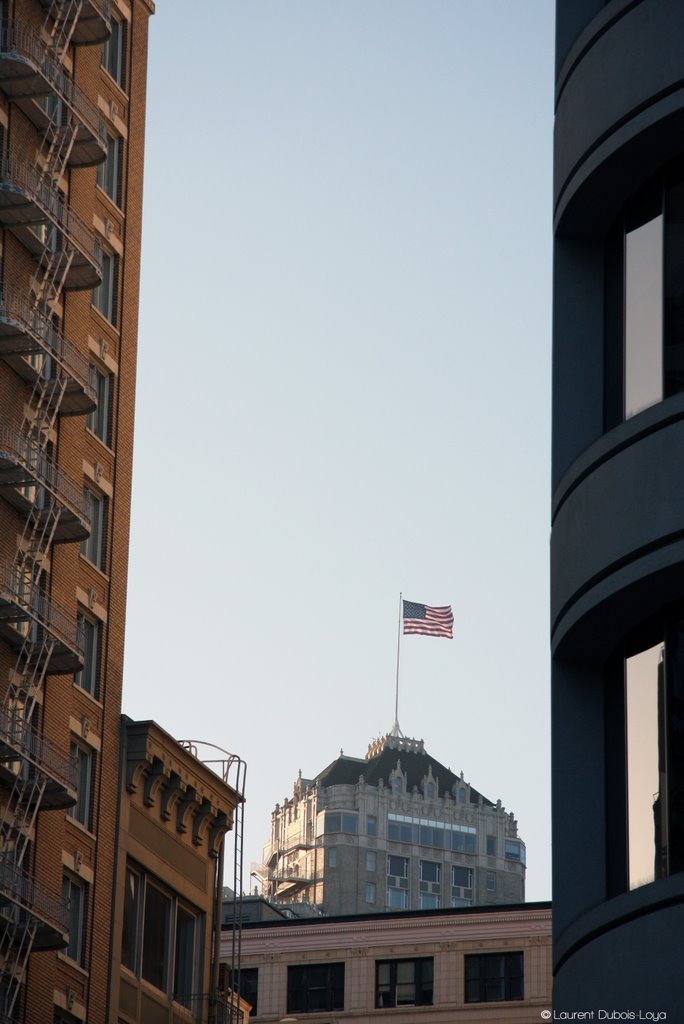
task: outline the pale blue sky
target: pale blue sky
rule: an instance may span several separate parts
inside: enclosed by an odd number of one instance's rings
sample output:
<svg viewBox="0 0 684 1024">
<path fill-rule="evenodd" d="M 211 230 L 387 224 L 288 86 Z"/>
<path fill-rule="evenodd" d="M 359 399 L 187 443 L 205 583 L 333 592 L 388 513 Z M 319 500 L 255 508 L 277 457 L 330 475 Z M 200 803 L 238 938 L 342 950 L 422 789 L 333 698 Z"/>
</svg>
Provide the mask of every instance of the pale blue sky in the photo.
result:
<svg viewBox="0 0 684 1024">
<path fill-rule="evenodd" d="M 161 0 L 151 21 L 138 393 L 124 708 L 134 718 L 153 718 L 177 737 L 211 740 L 247 760 L 245 865 L 260 858 L 274 804 L 290 794 L 298 769 L 313 777 L 340 752 L 363 757 L 369 741 L 392 725 L 399 590 L 411 601 L 454 605 L 455 639 L 403 638 L 399 721 L 405 734 L 424 738 L 428 752 L 515 813 L 528 848 L 528 899 L 550 898 L 548 577 L 553 4 L 536 0 L 202 0 L 193 19 L 182 0 Z"/>
</svg>

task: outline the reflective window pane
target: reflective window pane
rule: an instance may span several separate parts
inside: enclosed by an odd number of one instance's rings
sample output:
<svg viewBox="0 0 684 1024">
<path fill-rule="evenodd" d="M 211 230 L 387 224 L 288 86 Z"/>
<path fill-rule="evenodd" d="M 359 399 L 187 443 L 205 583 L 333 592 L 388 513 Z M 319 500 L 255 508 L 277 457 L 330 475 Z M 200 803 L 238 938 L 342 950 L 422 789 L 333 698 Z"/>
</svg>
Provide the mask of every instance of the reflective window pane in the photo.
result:
<svg viewBox="0 0 684 1024">
<path fill-rule="evenodd" d="M 625 234 L 625 288 L 624 363 L 625 419 L 663 399 L 663 218 L 661 214 Z"/>
<path fill-rule="evenodd" d="M 661 801 L 659 762 L 659 734 L 658 719 L 663 681 L 663 644 L 660 643 L 625 660 L 625 697 L 627 764 L 628 842 L 629 886 L 633 889 L 653 881 L 664 873 L 661 852 L 666 846 L 664 793 Z"/>
</svg>

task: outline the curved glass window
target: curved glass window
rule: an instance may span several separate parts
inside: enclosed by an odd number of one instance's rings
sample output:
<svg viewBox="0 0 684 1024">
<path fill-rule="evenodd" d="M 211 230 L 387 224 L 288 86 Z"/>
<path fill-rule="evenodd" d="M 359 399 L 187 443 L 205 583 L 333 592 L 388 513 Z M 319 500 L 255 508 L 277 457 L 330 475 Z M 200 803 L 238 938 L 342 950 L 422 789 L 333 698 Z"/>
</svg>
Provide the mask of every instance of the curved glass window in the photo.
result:
<svg viewBox="0 0 684 1024">
<path fill-rule="evenodd" d="M 673 162 L 638 192 L 626 205 L 606 243 L 606 387 L 605 402 L 606 428 L 611 427 L 672 395 L 684 391 L 684 157 Z"/>
<path fill-rule="evenodd" d="M 681 741 L 684 731 L 684 621 L 678 615 L 667 620 L 660 632 L 662 639 L 654 644 L 631 648 L 624 660 L 624 680 L 626 819 L 626 880 L 628 888 L 633 889 L 684 870 L 684 746 Z"/>
</svg>

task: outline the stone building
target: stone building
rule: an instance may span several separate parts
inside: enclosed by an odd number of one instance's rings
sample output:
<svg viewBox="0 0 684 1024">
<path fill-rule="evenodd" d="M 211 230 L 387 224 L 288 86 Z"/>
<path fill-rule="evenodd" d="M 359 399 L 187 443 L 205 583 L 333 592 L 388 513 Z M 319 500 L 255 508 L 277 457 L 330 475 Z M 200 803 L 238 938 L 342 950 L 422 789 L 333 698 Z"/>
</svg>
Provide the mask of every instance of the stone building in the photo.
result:
<svg viewBox="0 0 684 1024">
<path fill-rule="evenodd" d="M 527 1024 L 549 1009 L 551 992 L 551 907 L 549 903 L 425 911 L 407 911 L 336 918 L 316 917 L 244 924 L 242 946 L 241 991 L 256 1021 L 306 1020 L 319 1024 L 349 1020 L 357 1024 L 369 1024 L 378 1019 L 395 1024 L 474 1024 L 478 1021 Z M 225 932 L 222 959 L 230 960 L 230 940 Z"/>
<path fill-rule="evenodd" d="M 292 795 L 272 811 L 271 836 L 265 847 L 263 864 L 252 866 L 265 895 L 279 903 L 302 901 L 318 906 L 325 914 L 377 913 L 387 910 L 430 909 L 520 902 L 524 901 L 525 851 L 513 814 L 506 812 L 500 801 L 494 803 L 427 753 L 423 741 L 390 734 L 370 744 L 365 759 L 341 755 L 313 779 L 297 778 Z"/>
</svg>

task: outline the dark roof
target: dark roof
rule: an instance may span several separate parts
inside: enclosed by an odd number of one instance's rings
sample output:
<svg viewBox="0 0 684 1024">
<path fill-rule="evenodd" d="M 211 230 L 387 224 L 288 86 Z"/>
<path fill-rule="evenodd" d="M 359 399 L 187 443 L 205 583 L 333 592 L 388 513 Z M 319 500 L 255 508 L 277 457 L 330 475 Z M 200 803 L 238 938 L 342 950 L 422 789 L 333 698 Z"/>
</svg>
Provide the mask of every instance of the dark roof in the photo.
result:
<svg viewBox="0 0 684 1024">
<path fill-rule="evenodd" d="M 382 778 L 384 785 L 389 786 L 390 774 L 399 760 L 402 772 L 406 778 L 409 792 L 415 787 L 419 789 L 431 766 L 433 777 L 438 780 L 440 796 L 451 789 L 461 779 L 425 751 L 417 752 L 386 747 L 380 753 L 366 760 L 341 755 L 321 772 L 316 777 L 315 781 L 318 786 L 324 787 L 338 785 L 356 785 L 362 775 L 367 785 L 376 786 Z M 481 794 L 471 787 L 470 792 L 470 801 L 475 804 L 479 803 Z M 483 796 L 482 800 L 486 805 L 493 806 L 492 802 Z"/>
<path fill-rule="evenodd" d="M 338 915 L 323 915 L 312 917 L 285 919 L 281 921 L 273 920 L 258 922 L 244 922 L 243 929 L 283 927 L 294 928 L 298 926 L 311 927 L 328 925 L 332 922 L 359 921 L 367 921 L 371 922 L 386 919 L 408 919 L 450 917 L 455 918 L 482 915 L 490 913 L 501 914 L 552 910 L 552 901 L 534 901 L 525 903 L 480 905 L 468 907 L 421 910 L 388 911 L 373 913 Z"/>
</svg>

